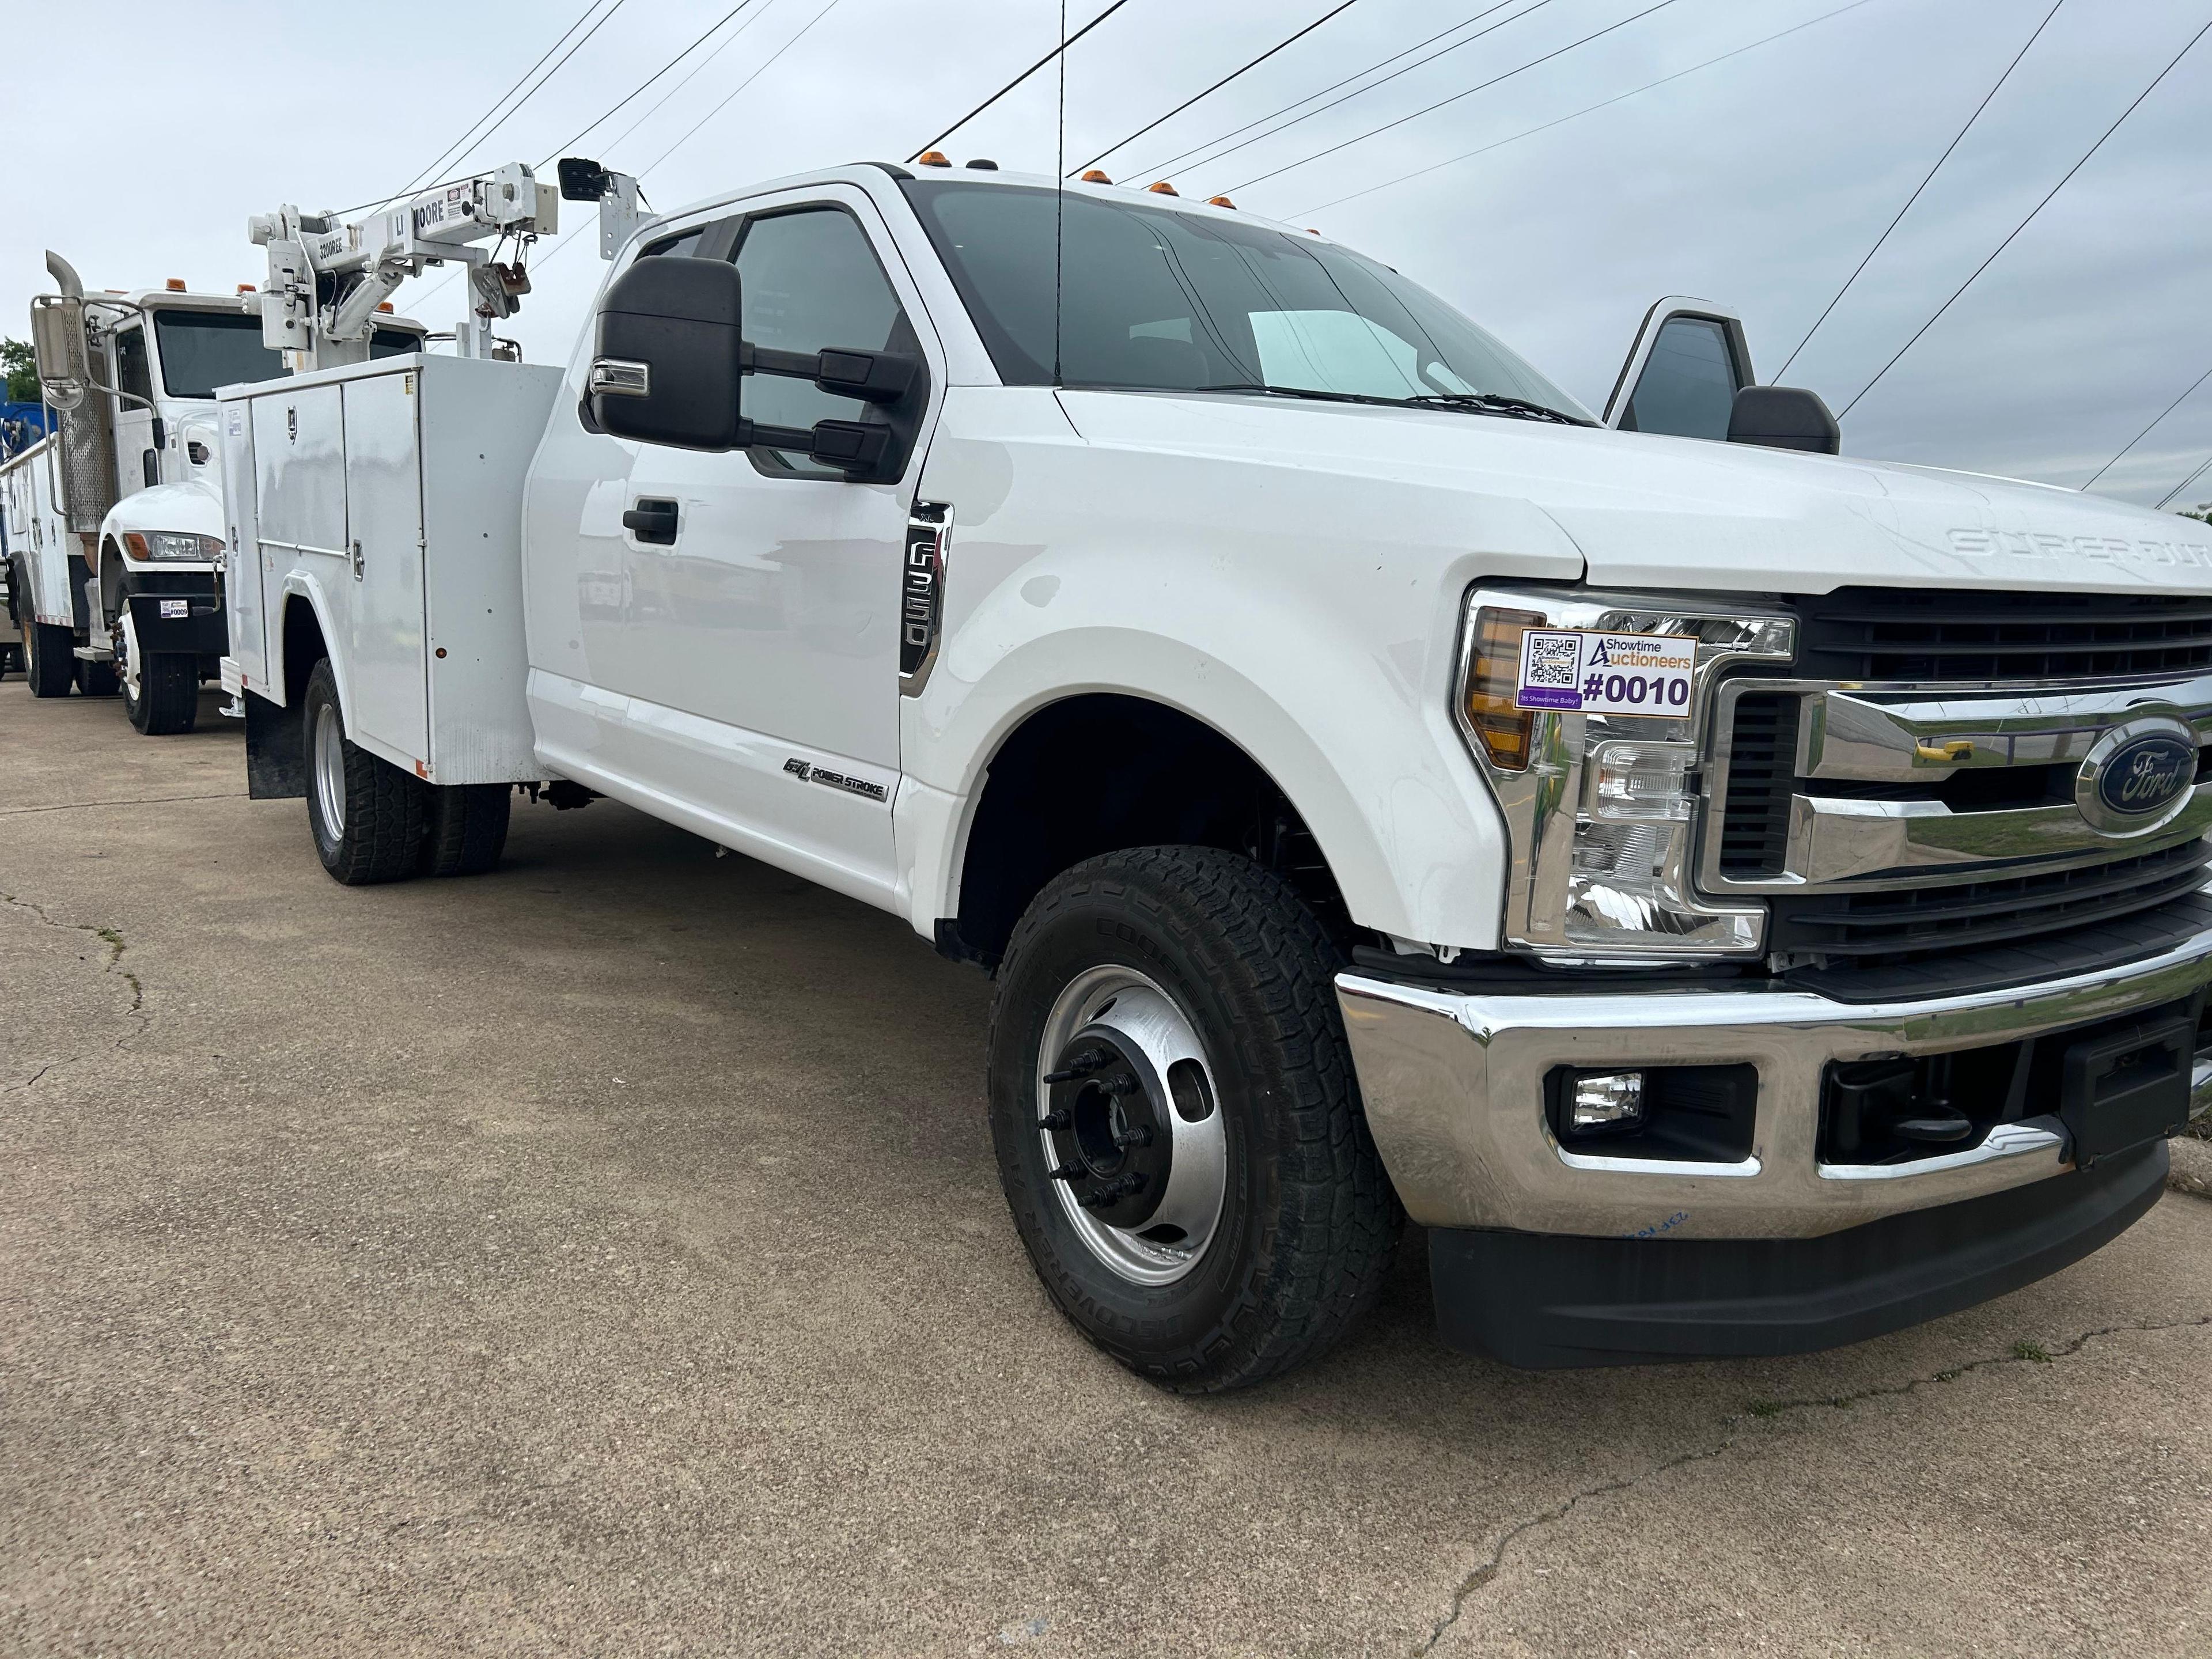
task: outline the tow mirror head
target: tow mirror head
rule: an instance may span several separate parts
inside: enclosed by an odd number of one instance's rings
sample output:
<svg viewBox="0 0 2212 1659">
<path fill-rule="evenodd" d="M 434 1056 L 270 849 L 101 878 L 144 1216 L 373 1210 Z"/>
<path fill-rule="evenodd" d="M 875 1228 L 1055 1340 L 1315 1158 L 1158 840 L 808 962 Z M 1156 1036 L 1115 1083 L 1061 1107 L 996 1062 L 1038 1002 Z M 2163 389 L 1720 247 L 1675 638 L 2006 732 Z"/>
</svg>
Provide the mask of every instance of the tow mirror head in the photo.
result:
<svg viewBox="0 0 2212 1659">
<path fill-rule="evenodd" d="M 1745 386 L 1735 394 L 1727 434 L 1727 441 L 1832 455 L 1840 453 L 1840 428 L 1836 418 L 1819 394 L 1807 389 L 1766 386 Z"/>
<path fill-rule="evenodd" d="M 588 372 L 586 399 L 591 423 L 611 435 L 696 450 L 721 453 L 742 447 L 740 402 L 744 358 L 741 333 L 741 283 L 736 267 L 726 261 L 680 257 L 641 258 L 611 284 L 598 315 L 595 356 Z"/>
</svg>

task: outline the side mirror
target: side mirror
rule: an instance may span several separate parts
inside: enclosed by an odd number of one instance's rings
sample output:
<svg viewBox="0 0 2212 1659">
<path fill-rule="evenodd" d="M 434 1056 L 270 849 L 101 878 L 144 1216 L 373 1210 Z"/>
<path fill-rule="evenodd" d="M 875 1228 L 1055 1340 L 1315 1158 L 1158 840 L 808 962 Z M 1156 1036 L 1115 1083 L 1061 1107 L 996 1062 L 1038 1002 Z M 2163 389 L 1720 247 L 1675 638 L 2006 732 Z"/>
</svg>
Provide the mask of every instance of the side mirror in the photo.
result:
<svg viewBox="0 0 2212 1659">
<path fill-rule="evenodd" d="M 595 355 L 588 374 L 587 400 L 593 423 L 614 436 L 702 451 L 725 452 L 744 446 L 739 403 L 744 357 L 741 332 L 741 281 L 734 264 L 720 260 L 661 257 L 639 259 L 611 285 L 598 317 Z"/>
<path fill-rule="evenodd" d="M 1807 389 L 1766 386 L 1745 386 L 1734 395 L 1726 441 L 1834 456 L 1840 453 L 1840 428 L 1837 420 L 1819 394 Z"/>
<path fill-rule="evenodd" d="M 40 295 L 33 301 L 32 326 L 34 363 L 43 390 L 43 402 L 66 412 L 78 408 L 86 395 L 90 354 L 86 335 L 83 301 L 75 296 Z"/>
</svg>

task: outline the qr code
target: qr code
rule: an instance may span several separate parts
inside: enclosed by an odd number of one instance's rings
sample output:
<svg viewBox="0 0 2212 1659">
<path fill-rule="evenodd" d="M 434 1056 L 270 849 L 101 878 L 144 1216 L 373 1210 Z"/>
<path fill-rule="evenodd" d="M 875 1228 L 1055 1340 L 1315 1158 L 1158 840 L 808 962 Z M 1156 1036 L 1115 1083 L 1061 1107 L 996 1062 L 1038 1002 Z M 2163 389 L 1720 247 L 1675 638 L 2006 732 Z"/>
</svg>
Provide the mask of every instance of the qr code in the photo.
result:
<svg viewBox="0 0 2212 1659">
<path fill-rule="evenodd" d="M 1528 685 L 1571 689 L 1575 686 L 1579 662 L 1579 640 L 1574 636 L 1548 636 L 1538 635 L 1529 641 L 1528 662 L 1525 678 Z"/>
</svg>

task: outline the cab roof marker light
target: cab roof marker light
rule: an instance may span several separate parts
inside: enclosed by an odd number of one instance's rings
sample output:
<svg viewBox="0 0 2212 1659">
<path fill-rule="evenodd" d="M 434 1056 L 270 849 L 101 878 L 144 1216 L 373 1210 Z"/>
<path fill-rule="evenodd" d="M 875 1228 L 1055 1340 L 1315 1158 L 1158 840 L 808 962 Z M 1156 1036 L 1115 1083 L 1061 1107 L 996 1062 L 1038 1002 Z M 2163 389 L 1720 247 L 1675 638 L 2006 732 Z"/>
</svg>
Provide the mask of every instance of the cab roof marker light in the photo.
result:
<svg viewBox="0 0 2212 1659">
<path fill-rule="evenodd" d="M 948 157 L 939 151 L 928 149 L 916 158 L 916 165 L 947 168 L 952 165 Z"/>
<path fill-rule="evenodd" d="M 1111 185 L 1114 181 L 1103 170 L 1094 167 L 1085 171 L 1081 176 L 1081 182 L 1105 185 Z"/>
<path fill-rule="evenodd" d="M 1172 197 L 1180 195 L 1169 181 L 1160 180 L 1153 183 L 1147 187 L 1148 192 L 1163 194 Z"/>
<path fill-rule="evenodd" d="M 1236 205 L 1232 200 L 1225 195 L 1217 195 L 1207 199 L 1207 204 L 1235 211 Z"/>
<path fill-rule="evenodd" d="M 166 279 L 164 286 L 166 290 L 171 292 L 186 292 L 186 284 L 184 279 L 173 276 Z"/>
</svg>

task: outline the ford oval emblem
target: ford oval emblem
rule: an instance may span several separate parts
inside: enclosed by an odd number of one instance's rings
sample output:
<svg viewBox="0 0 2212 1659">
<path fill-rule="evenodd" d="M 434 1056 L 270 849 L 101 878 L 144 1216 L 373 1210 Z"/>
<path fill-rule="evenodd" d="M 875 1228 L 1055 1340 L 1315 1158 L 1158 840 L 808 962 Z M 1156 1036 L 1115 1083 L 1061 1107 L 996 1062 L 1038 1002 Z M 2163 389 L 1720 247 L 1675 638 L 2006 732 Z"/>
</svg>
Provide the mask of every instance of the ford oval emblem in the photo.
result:
<svg viewBox="0 0 2212 1659">
<path fill-rule="evenodd" d="M 2161 731 L 2145 733 L 2123 744 L 2105 760 L 2096 779 L 2096 795 L 2104 806 L 2113 814 L 2134 820 L 2161 812 L 2193 784 L 2197 763 L 2197 749 L 2174 733 Z"/>
</svg>

